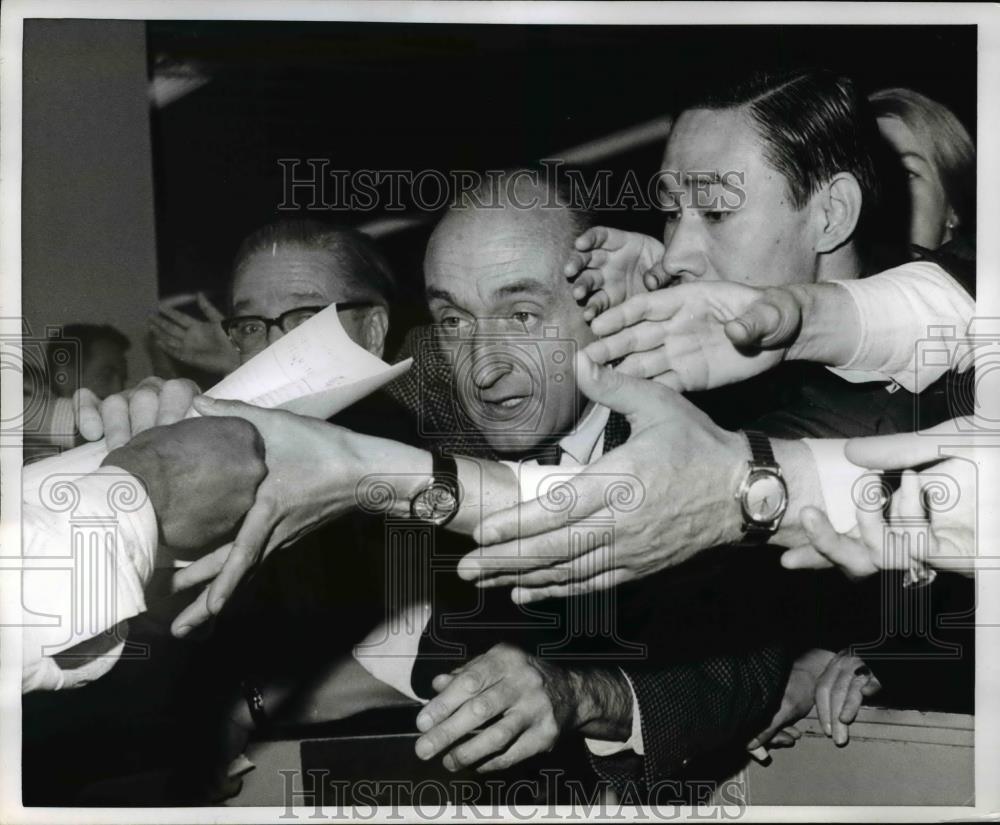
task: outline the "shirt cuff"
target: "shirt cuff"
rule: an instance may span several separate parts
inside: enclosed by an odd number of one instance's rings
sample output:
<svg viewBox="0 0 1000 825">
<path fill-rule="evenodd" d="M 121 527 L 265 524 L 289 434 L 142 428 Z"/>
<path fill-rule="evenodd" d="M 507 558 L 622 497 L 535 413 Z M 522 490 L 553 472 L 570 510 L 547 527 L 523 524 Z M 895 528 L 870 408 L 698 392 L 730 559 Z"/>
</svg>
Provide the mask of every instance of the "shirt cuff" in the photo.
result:
<svg viewBox="0 0 1000 825">
<path fill-rule="evenodd" d="M 860 317 L 860 337 L 852 357 L 844 364 L 830 368 L 835 374 L 852 383 L 882 380 L 893 381 L 911 392 L 920 392 L 951 369 L 962 371 L 971 366 L 970 349 L 965 339 L 966 329 L 975 312 L 975 302 L 959 283 L 936 264 L 918 260 L 864 279 L 834 282 L 849 293 Z M 886 307 L 893 307 L 893 312 L 886 312 Z"/>
<path fill-rule="evenodd" d="M 859 479 L 872 471 L 857 466 L 848 460 L 845 454 L 846 439 L 818 439 L 806 438 L 802 440 L 811 451 L 815 461 L 827 515 L 834 529 L 839 533 L 849 533 L 856 525 L 855 487 Z"/>
<path fill-rule="evenodd" d="M 562 463 L 558 465 L 541 465 L 533 460 L 519 462 L 503 461 L 499 462 L 510 468 L 518 480 L 520 501 L 527 501 L 539 498 L 547 494 L 552 487 L 572 477 L 584 469 L 584 465 Z"/>
<path fill-rule="evenodd" d="M 426 602 L 406 607 L 388 621 L 380 624 L 353 649 L 353 655 L 362 667 L 373 676 L 408 697 L 424 703 L 428 701 L 415 693 L 412 686 L 412 675 L 424 630 L 431 619 L 432 611 L 431 604 Z"/>
<path fill-rule="evenodd" d="M 620 671 L 628 683 L 632 698 L 632 722 L 631 735 L 627 741 L 622 742 L 585 738 L 585 743 L 589 751 L 596 756 L 604 757 L 630 750 L 640 756 L 644 755 L 644 748 L 642 736 L 640 710 L 637 696 L 631 681 L 625 671 Z"/>
</svg>

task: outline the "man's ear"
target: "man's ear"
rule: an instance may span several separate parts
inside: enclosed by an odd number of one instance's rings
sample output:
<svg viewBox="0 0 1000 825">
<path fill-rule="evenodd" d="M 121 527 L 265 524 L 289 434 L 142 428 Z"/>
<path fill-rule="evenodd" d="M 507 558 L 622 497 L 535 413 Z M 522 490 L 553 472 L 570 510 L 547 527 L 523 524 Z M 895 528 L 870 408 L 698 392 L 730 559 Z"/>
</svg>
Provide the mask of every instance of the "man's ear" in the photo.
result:
<svg viewBox="0 0 1000 825">
<path fill-rule="evenodd" d="M 385 307 L 377 305 L 368 309 L 363 324 L 362 338 L 365 349 L 377 357 L 381 358 L 383 354 L 389 321 L 388 312 Z"/>
<path fill-rule="evenodd" d="M 860 185 L 852 173 L 842 172 L 837 174 L 813 196 L 813 205 L 816 215 L 816 251 L 821 254 L 832 252 L 850 240 L 856 231 L 862 208 L 862 194 Z"/>
</svg>

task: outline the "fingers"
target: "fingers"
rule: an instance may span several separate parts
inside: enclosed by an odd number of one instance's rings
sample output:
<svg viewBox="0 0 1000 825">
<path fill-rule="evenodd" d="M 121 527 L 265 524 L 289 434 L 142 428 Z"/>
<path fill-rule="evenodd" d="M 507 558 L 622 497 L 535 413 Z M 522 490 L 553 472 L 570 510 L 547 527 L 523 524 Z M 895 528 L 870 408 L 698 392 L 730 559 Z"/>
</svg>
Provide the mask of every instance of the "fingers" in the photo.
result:
<svg viewBox="0 0 1000 825">
<path fill-rule="evenodd" d="M 548 749 L 551 745 L 531 727 L 504 753 L 484 763 L 476 771 L 482 773 L 498 770 L 505 770 L 520 762 Z"/>
<path fill-rule="evenodd" d="M 959 430 L 960 419 L 953 419 L 935 427 L 912 433 L 906 433 L 850 439 L 845 448 L 845 453 L 848 459 L 859 466 L 875 469 L 904 469 L 936 460 L 942 457 L 941 447 L 954 443 L 954 436 Z"/>
<path fill-rule="evenodd" d="M 225 317 L 207 298 L 203 293 L 199 292 L 196 297 L 197 304 L 208 320 L 214 322 L 221 322 Z"/>
<path fill-rule="evenodd" d="M 196 395 L 191 404 L 198 413 L 209 416 L 227 416 L 243 418 L 256 426 L 263 436 L 267 424 L 273 424 L 290 416 L 293 421 L 295 415 L 283 411 L 266 409 L 241 402 L 230 400 L 216 399 L 206 395 Z"/>
<path fill-rule="evenodd" d="M 480 657 L 472 662 L 450 682 L 448 686 L 422 710 L 417 719 L 417 726 L 423 733 L 414 746 L 417 754 L 423 760 L 429 759 L 451 747 L 458 740 L 503 712 L 508 707 L 504 692 L 497 684 L 502 679 L 502 670 L 491 665 L 486 657 Z"/>
<path fill-rule="evenodd" d="M 815 507 L 804 507 L 801 514 L 801 523 L 814 549 L 838 567 L 851 578 L 861 578 L 875 573 L 879 568 L 872 562 L 871 555 L 865 545 L 855 539 L 837 533 L 824 513 Z"/>
<path fill-rule="evenodd" d="M 99 411 L 107 446 L 109 452 L 127 443 L 132 436 L 129 401 L 124 394 L 118 393 L 105 398 L 100 404 Z"/>
<path fill-rule="evenodd" d="M 259 496 L 257 500 L 247 513 L 221 570 L 208 589 L 208 608 L 214 614 L 218 613 L 247 572 L 254 566 L 261 556 L 275 526 L 275 517 L 272 505 Z"/>
<path fill-rule="evenodd" d="M 668 328 L 660 323 L 640 322 L 589 344 L 584 351 L 591 360 L 598 364 L 602 364 L 640 352 L 644 352 L 662 346 L 668 333 Z"/>
<path fill-rule="evenodd" d="M 842 667 L 837 674 L 830 691 L 828 717 L 832 732 L 832 737 L 835 744 L 841 747 L 847 744 L 849 739 L 849 732 L 848 725 L 843 722 L 840 717 L 855 679 L 864 677 L 855 677 L 854 673 L 847 667 Z"/>
<path fill-rule="evenodd" d="M 643 352 L 635 352 L 629 355 L 615 368 L 618 373 L 642 379 L 657 378 L 662 375 L 670 375 L 676 383 L 680 381 L 679 374 L 671 370 L 671 359 L 665 350 L 661 348 Z"/>
<path fill-rule="evenodd" d="M 100 410 L 101 402 L 94 392 L 86 388 L 81 388 L 74 393 L 73 400 L 73 405 L 77 418 L 77 427 L 82 437 L 88 441 L 96 441 L 104 436 L 104 425 Z"/>
<path fill-rule="evenodd" d="M 592 322 L 591 329 L 598 336 L 605 337 L 644 321 L 669 321 L 683 308 L 685 304 L 696 293 L 681 286 L 633 296 L 615 307 L 611 307 Z"/>
<path fill-rule="evenodd" d="M 839 713 L 839 718 L 842 723 L 848 725 L 854 722 L 864 699 L 876 694 L 881 688 L 880 682 L 871 672 L 870 668 L 863 664 L 856 668 L 844 702 Z"/>
<path fill-rule="evenodd" d="M 525 604 L 551 598 L 564 598 L 609 589 L 617 586 L 634 578 L 635 574 L 623 567 L 601 573 L 586 580 L 533 588 L 515 587 L 511 593 L 512 601 L 517 604 Z"/>
<path fill-rule="evenodd" d="M 177 592 L 214 579 L 223 568 L 225 561 L 232 549 L 232 543 L 230 542 L 179 570 L 173 575 L 171 583 L 172 591 Z"/>
<path fill-rule="evenodd" d="M 184 330 L 196 323 L 196 319 L 171 307 L 167 306 L 161 304 L 158 309 L 159 313 L 174 324 Z"/>
<path fill-rule="evenodd" d="M 129 399 L 129 420 L 132 437 L 155 426 L 159 407 L 159 394 L 150 387 L 139 387 L 131 395 Z"/>
<path fill-rule="evenodd" d="M 192 404 L 194 397 L 200 393 L 198 386 L 192 381 L 187 379 L 177 379 L 165 382 L 160 390 L 158 408 L 155 420 L 155 426 L 169 425 L 185 418 Z"/>
<path fill-rule="evenodd" d="M 178 638 L 182 638 L 188 635 L 191 630 L 212 618 L 213 614 L 208 608 L 208 588 L 204 588 L 190 605 L 185 608 L 173 621 L 171 625 L 171 633 Z"/>
<path fill-rule="evenodd" d="M 835 676 L 835 672 L 829 664 L 817 682 L 815 693 L 815 706 L 820 726 L 828 737 L 832 737 L 833 733 L 832 720 L 830 716 L 830 697 Z"/>
<path fill-rule="evenodd" d="M 909 522 L 916 520 L 925 520 L 926 516 L 922 498 L 920 482 L 917 473 L 912 470 L 905 470 L 902 474 L 899 488 L 892 496 L 890 504 L 890 521 L 901 520 Z"/>
<path fill-rule="evenodd" d="M 605 247 L 611 249 L 619 249 L 624 238 L 624 233 L 602 226 L 595 226 L 587 230 L 575 239 L 574 244 L 575 250 L 584 251 Z M 615 234 L 622 236 L 616 244 L 611 240 Z"/>
<path fill-rule="evenodd" d="M 780 560 L 781 566 L 788 570 L 805 569 L 827 569 L 834 566 L 833 562 L 811 545 L 801 545 L 787 550 L 781 555 Z"/>
<path fill-rule="evenodd" d="M 560 584 L 572 581 L 580 581 L 606 571 L 614 562 L 613 548 L 607 545 L 592 548 L 585 545 L 582 554 L 572 559 L 539 569 L 513 575 L 513 583 L 526 587 L 532 587 L 550 584 Z"/>
<path fill-rule="evenodd" d="M 671 406 L 691 404 L 682 397 L 652 382 L 630 377 L 605 366 L 597 365 L 582 351 L 577 353 L 575 365 L 578 387 L 589 399 L 629 417 L 635 432 L 647 419 L 658 420 L 668 413 Z"/>
<path fill-rule="evenodd" d="M 802 735 L 796 727 L 789 727 L 781 730 L 774 734 L 769 744 L 771 748 L 792 747 Z"/>
<path fill-rule="evenodd" d="M 469 740 L 454 748 L 444 756 L 443 764 L 445 768 L 452 771 L 471 766 L 492 755 L 503 753 L 526 728 L 526 722 L 520 714 L 510 714 L 502 717 L 493 724 Z M 473 703 L 485 697 L 478 697 Z M 480 725 L 486 720 L 480 720 Z"/>
<path fill-rule="evenodd" d="M 465 556 L 459 563 L 457 570 L 461 578 L 468 580 L 477 579 L 485 573 L 509 572 L 547 567 L 555 562 L 568 560 L 567 521 L 566 499 L 574 501 L 573 516 L 587 517 L 607 509 L 603 503 L 608 479 L 580 474 L 572 480 L 555 486 L 542 497 L 490 515 L 476 529 L 477 543 L 487 545 Z M 579 547 L 576 552 L 581 553 L 587 548 Z"/>
</svg>

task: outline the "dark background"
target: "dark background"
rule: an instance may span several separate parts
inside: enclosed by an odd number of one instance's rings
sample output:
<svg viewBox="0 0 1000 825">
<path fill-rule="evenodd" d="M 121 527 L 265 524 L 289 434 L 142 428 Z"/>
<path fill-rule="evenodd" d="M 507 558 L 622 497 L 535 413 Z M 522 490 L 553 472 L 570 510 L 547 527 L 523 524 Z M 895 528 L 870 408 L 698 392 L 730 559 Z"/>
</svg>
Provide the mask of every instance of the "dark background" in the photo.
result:
<svg viewBox="0 0 1000 825">
<path fill-rule="evenodd" d="M 160 295 L 205 288 L 220 302 L 234 252 L 244 235 L 282 214 L 277 208 L 283 197 L 280 158 L 324 158 L 339 169 L 493 169 L 534 162 L 585 142 L 672 112 L 683 96 L 708 82 L 741 77 L 756 67 L 820 66 L 851 75 L 866 93 L 886 86 L 908 86 L 947 104 L 975 136 L 977 47 L 975 26 L 829 26 L 637 27 L 156 21 L 148 24 L 150 73 L 167 61 L 195 62 L 211 79 L 204 87 L 152 113 Z M 421 261 L 427 226 L 388 235 L 380 242 L 397 270 L 412 306 L 420 305 Z M 602 163 L 619 175 L 631 168 L 644 180 L 658 169 L 663 146 L 658 142 Z M 657 213 L 617 213 L 604 219 L 610 224 L 661 234 Z M 353 225 L 383 217 L 385 213 L 313 210 L 311 216 Z"/>
</svg>

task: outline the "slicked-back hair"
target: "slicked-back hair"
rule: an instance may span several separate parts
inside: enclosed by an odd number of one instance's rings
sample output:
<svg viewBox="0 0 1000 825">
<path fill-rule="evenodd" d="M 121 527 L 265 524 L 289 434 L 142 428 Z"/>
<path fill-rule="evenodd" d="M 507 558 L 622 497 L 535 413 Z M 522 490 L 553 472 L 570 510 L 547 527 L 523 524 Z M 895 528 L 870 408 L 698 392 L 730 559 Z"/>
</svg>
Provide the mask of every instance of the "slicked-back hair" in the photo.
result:
<svg viewBox="0 0 1000 825">
<path fill-rule="evenodd" d="M 878 142 L 877 125 L 867 102 L 849 79 L 825 70 L 800 69 L 786 72 L 755 72 L 735 86 L 709 92 L 689 103 L 685 109 L 745 109 L 749 121 L 763 143 L 765 160 L 785 178 L 790 199 L 797 209 L 803 208 L 814 193 L 839 173 L 848 172 L 856 178 L 862 191 L 864 212 L 873 209 L 879 200 L 879 186 L 873 155 Z"/>
<path fill-rule="evenodd" d="M 268 254 L 280 247 L 295 246 L 329 253 L 339 265 L 337 275 L 344 279 L 357 299 L 370 300 L 388 307 L 392 304 L 396 293 L 396 281 L 388 262 L 369 237 L 352 228 L 327 224 L 314 219 L 283 219 L 264 226 L 250 234 L 240 245 L 233 264 L 234 279 L 250 258 L 259 253 Z"/>
</svg>

